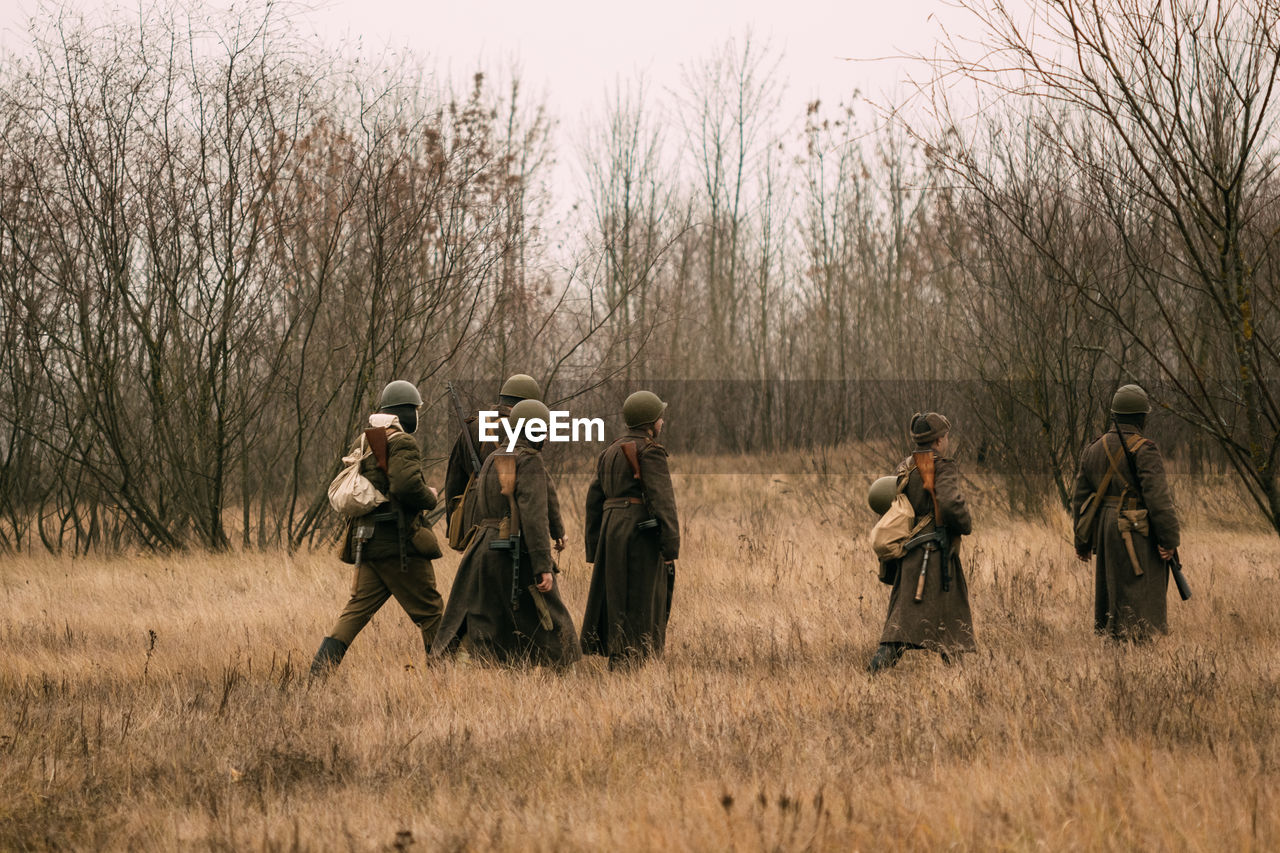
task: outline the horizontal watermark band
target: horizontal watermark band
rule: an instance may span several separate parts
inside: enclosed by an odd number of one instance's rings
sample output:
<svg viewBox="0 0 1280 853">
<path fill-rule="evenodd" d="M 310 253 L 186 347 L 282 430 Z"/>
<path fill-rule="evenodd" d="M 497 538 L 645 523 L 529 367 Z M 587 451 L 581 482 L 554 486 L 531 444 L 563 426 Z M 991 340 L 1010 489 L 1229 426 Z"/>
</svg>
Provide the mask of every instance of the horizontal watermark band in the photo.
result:
<svg viewBox="0 0 1280 853">
<path fill-rule="evenodd" d="M 496 442 L 500 441 L 499 430 L 505 435 L 506 450 L 512 452 L 522 433 L 530 443 L 547 441 L 556 442 L 603 442 L 605 438 L 605 425 L 602 418 L 571 418 L 569 412 L 562 410 L 551 410 L 549 421 L 538 418 L 518 418 L 513 425 L 510 418 L 505 418 L 496 410 L 481 410 L 478 414 L 479 437 L 481 441 Z"/>
</svg>

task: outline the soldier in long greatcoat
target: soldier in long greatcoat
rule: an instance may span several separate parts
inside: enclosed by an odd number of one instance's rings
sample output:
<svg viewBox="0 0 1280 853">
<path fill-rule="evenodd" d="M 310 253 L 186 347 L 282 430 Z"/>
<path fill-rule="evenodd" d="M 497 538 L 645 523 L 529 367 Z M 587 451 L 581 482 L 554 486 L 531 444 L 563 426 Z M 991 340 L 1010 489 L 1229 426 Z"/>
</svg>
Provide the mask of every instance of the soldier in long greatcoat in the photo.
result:
<svg viewBox="0 0 1280 853">
<path fill-rule="evenodd" d="M 611 669 L 628 666 L 663 651 L 674 585 L 675 562 L 679 555 L 680 531 L 666 450 L 657 442 L 664 424 L 665 404 L 652 392 L 640 391 L 628 396 L 622 411 L 629 430 L 602 453 L 586 499 L 586 560 L 594 565 L 583 624 L 582 646 L 585 653 L 608 656 Z M 628 452 L 634 452 L 634 468 Z"/>
<path fill-rule="evenodd" d="M 961 492 L 958 469 L 950 455 L 950 422 L 943 416 L 933 412 L 914 415 L 909 428 L 917 451 L 931 454 L 935 471 L 936 517 L 934 496 L 928 493 L 914 455 L 908 457 L 897 467 L 897 476 L 906 480 L 904 491 L 918 519 L 931 518 L 917 533 L 926 538 L 940 526 L 945 529 L 949 542 L 913 547 L 900 561 L 879 646 L 867 669 L 873 673 L 896 665 L 905 649 L 925 649 L 939 652 L 946 661 L 976 648 L 966 580 L 959 556 L 960 537 L 972 533 L 971 516 Z M 915 599 L 923 565 L 924 587 L 920 601 Z M 942 572 L 945 559 L 947 578 Z"/>
<path fill-rule="evenodd" d="M 1084 450 L 1074 491 L 1073 518 L 1078 522 L 1088 500 L 1102 488 L 1091 531 L 1077 531 L 1075 546 L 1078 559 L 1085 562 L 1096 555 L 1095 580 L 1095 630 L 1118 639 L 1143 640 L 1154 632 L 1167 633 L 1167 589 L 1170 572 L 1168 564 L 1180 542 L 1179 521 L 1166 477 L 1162 457 L 1156 445 L 1142 434 L 1150 405 L 1146 392 L 1137 385 L 1126 385 L 1117 390 L 1112 401 L 1113 426 Z M 1130 458 L 1137 473 L 1136 484 L 1130 464 Z"/>
<path fill-rule="evenodd" d="M 580 658 L 577 633 L 559 592 L 552 552 L 548 497 L 554 490 L 540 454 L 540 443 L 531 443 L 523 431 L 513 451 L 497 450 L 488 454 L 466 506 L 468 529 L 474 529 L 457 571 L 440 628 L 431 652 L 436 658 L 465 650 L 470 656 L 504 663 L 531 663 L 568 666 Z M 512 604 L 513 550 L 491 548 L 495 540 L 500 546 L 512 530 L 510 504 L 502 490 L 500 470 L 504 460 L 513 460 L 515 475 L 514 493 L 520 534 L 518 576 L 514 578 L 515 608 Z M 551 419 L 546 406 L 535 400 L 524 400 L 512 408 L 509 418 L 513 424 L 524 418 Z"/>
</svg>

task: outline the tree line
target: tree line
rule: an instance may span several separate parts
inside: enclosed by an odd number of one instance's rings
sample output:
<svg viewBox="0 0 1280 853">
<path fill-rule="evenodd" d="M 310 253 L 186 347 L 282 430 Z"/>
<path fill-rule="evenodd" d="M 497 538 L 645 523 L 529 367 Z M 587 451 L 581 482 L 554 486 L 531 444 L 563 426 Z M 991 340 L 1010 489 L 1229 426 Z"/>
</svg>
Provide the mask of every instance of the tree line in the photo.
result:
<svg viewBox="0 0 1280 853">
<path fill-rule="evenodd" d="M 1161 401 L 1159 433 L 1196 467 L 1226 467 L 1280 530 L 1280 402 L 1276 386 L 1277 140 L 1273 91 L 1280 54 L 1275 3 L 1163 4 L 1154 15 L 1132 3 L 1055 2 L 1040 7 L 1034 28 L 995 1 L 968 4 L 988 32 L 981 61 L 948 44 L 909 121 L 887 110 L 869 117 L 856 98 L 781 117 L 776 51 L 747 36 L 687 65 L 677 90 L 655 94 L 642 79 L 615 85 L 574 149 L 553 149 L 552 118 L 512 80 L 440 81 L 411 56 L 365 62 L 307 45 L 273 6 L 212 20 L 171 7 L 104 24 L 57 16 L 32 25 L 30 51 L 5 57 L 0 72 L 0 547 L 63 549 L 298 547 L 334 533 L 324 487 L 385 380 L 415 380 L 430 404 L 421 439 L 430 457 L 442 457 L 452 433 L 443 382 L 459 378 L 469 405 L 490 402 L 502 375 L 531 371 L 553 402 L 590 415 L 611 414 L 638 381 L 672 401 L 673 437 L 682 452 L 781 450 L 859 440 L 898 440 L 912 410 L 941 408 L 962 425 L 966 453 L 1005 477 L 1018 507 L 1065 506 L 1080 450 L 1103 427 L 1111 389 L 1136 378 Z M 551 181 L 554 159 L 572 157 L 583 180 L 576 192 Z M 963 103 L 945 80 L 972 83 Z"/>
</svg>

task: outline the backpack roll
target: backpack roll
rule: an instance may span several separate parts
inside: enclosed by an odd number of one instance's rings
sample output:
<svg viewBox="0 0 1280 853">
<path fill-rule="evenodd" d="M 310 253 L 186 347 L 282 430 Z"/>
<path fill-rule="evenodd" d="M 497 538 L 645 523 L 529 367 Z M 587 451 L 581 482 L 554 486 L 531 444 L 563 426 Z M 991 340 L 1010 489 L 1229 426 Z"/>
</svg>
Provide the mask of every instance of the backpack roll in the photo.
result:
<svg viewBox="0 0 1280 853">
<path fill-rule="evenodd" d="M 334 511 L 348 518 L 358 517 L 366 514 L 388 500 L 361 472 L 361 462 L 371 454 L 366 438 L 362 435 L 358 446 L 353 448 L 352 452 L 343 458 L 344 467 L 331 483 L 328 489 L 329 502 Z"/>
<path fill-rule="evenodd" d="M 889 507 L 873 527 L 870 534 L 871 548 L 880 562 L 878 577 L 881 582 L 891 586 L 896 582 L 900 560 L 906 555 L 905 544 L 933 520 L 930 514 L 917 521 L 914 510 L 905 492 L 907 474 L 899 478 L 898 490 Z"/>
<path fill-rule="evenodd" d="M 917 522 L 912 506 L 905 494 L 898 493 L 890 507 L 872 529 L 870 536 L 872 550 L 881 561 L 897 560 L 905 556 L 905 544 L 933 519 L 931 514 Z"/>
</svg>

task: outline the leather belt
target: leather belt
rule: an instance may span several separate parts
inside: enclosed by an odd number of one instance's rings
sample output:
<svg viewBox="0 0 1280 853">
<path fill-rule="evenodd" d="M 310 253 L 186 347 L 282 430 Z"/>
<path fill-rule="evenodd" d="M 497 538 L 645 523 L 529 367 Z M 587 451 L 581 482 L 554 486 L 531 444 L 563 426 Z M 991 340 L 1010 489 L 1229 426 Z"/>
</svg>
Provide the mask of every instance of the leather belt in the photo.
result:
<svg viewBox="0 0 1280 853">
<path fill-rule="evenodd" d="M 643 503 L 642 499 L 634 497 L 618 497 L 604 500 L 603 507 L 606 509 L 623 508 L 634 505 L 640 505 Z"/>
</svg>

